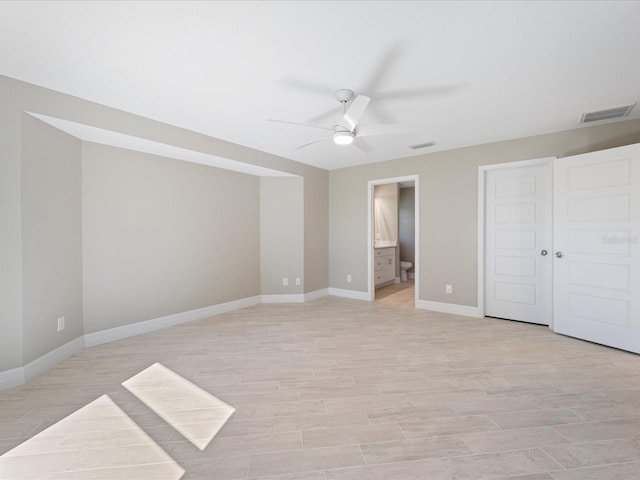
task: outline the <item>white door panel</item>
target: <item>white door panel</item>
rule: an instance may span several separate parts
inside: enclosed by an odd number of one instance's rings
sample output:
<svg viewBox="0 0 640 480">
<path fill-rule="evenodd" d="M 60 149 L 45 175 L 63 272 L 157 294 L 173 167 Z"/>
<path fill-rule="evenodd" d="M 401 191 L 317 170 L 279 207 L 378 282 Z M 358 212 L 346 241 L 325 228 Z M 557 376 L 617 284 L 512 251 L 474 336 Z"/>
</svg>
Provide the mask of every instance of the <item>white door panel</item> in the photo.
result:
<svg viewBox="0 0 640 480">
<path fill-rule="evenodd" d="M 553 256 L 554 302 L 554 331 L 564 334 L 623 349 L 640 353 L 640 246 L 637 241 L 640 234 L 640 144 L 559 159 L 554 162 L 554 251 L 563 252 L 561 257 Z"/>
<path fill-rule="evenodd" d="M 485 315 L 548 325 L 551 319 L 551 266 L 551 163 L 532 166 L 508 166 L 486 172 L 485 183 Z M 549 255 L 541 255 L 542 250 L 548 251 Z"/>
</svg>

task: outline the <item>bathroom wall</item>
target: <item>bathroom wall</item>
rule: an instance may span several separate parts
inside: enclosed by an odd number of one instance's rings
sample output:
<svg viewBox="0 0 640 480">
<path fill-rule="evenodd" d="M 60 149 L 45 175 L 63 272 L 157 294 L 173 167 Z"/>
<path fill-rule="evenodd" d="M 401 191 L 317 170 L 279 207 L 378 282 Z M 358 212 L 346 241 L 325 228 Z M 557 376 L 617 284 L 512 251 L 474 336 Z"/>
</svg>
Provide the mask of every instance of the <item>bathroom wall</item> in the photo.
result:
<svg viewBox="0 0 640 480">
<path fill-rule="evenodd" d="M 260 182 L 260 265 L 261 291 L 262 295 L 287 294 L 299 294 L 304 292 L 304 285 L 296 285 L 296 279 L 304 280 L 304 198 L 303 179 L 299 177 L 261 177 Z M 288 286 L 283 285 L 283 278 L 288 278 Z"/>
<path fill-rule="evenodd" d="M 399 232 L 399 261 L 407 261 L 411 262 L 415 265 L 415 187 L 399 188 L 398 216 Z M 414 272 L 414 266 L 407 271 L 410 273 Z"/>
<path fill-rule="evenodd" d="M 393 183 L 374 186 L 374 248 L 382 247 L 397 246 L 398 236 L 398 183 Z"/>
</svg>

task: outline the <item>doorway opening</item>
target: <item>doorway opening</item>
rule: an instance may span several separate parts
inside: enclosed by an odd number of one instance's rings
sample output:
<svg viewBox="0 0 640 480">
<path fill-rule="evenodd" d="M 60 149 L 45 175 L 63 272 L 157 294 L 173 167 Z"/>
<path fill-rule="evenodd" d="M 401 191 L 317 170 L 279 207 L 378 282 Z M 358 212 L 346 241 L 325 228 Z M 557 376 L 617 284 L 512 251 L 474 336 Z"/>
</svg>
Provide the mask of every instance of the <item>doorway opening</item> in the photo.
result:
<svg viewBox="0 0 640 480">
<path fill-rule="evenodd" d="M 369 181 L 368 196 L 368 297 L 370 301 L 376 300 L 391 306 L 416 306 L 419 298 L 419 181 L 418 174 L 404 177 L 398 177 Z"/>
</svg>

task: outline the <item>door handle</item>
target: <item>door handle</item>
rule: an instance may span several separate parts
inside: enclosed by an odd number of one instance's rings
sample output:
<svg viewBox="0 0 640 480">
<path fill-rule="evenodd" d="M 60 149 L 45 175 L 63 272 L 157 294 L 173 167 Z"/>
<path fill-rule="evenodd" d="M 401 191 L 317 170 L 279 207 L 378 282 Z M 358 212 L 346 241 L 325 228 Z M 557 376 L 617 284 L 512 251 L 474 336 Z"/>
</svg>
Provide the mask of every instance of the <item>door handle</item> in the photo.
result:
<svg viewBox="0 0 640 480">
<path fill-rule="evenodd" d="M 545 256 L 549 253 L 548 252 L 546 249 L 542 249 L 544 250 L 541 250 L 540 254 L 543 256 Z"/>
<path fill-rule="evenodd" d="M 562 258 L 564 255 L 565 254 L 561 251 L 557 251 L 556 253 L 555 251 L 555 256 L 558 258 Z"/>
</svg>

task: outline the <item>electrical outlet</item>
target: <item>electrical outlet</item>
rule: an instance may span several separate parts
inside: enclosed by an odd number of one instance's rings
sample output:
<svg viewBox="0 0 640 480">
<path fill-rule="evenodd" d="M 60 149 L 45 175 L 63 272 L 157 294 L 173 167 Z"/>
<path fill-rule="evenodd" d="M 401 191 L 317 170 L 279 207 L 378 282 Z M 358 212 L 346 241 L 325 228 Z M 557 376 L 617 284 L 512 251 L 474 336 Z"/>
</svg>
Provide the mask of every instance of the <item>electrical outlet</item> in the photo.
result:
<svg viewBox="0 0 640 480">
<path fill-rule="evenodd" d="M 348 274 L 347 277 L 347 283 L 351 283 L 352 279 L 352 278 L 351 274 Z"/>
<path fill-rule="evenodd" d="M 288 286 L 288 278 L 283 278 L 282 282 L 283 286 Z"/>
<path fill-rule="evenodd" d="M 57 318 L 57 331 L 59 332 L 65 329 L 65 317 L 63 316 Z"/>
<path fill-rule="evenodd" d="M 301 284 L 301 280 L 300 278 L 296 278 L 296 281 L 295 282 L 297 286 L 300 286 Z"/>
<path fill-rule="evenodd" d="M 448 294 L 452 294 L 453 290 L 453 288 L 451 284 L 446 284 L 445 291 Z"/>
</svg>

